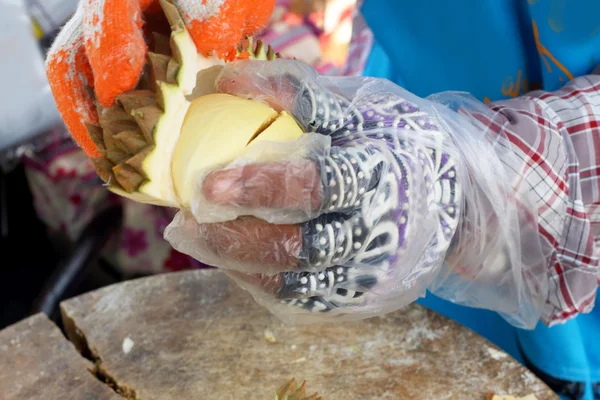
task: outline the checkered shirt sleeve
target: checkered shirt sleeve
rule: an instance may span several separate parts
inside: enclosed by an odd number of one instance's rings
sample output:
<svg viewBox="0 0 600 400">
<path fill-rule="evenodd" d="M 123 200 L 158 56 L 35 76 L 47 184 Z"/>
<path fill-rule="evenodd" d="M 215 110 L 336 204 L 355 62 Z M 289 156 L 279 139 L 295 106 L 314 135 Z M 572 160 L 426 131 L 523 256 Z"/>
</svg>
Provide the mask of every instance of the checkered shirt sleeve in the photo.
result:
<svg viewBox="0 0 600 400">
<path fill-rule="evenodd" d="M 477 119 L 485 118 L 484 125 L 500 138 L 520 162 L 515 165 L 504 165 L 516 172 L 517 179 L 512 184 L 515 189 L 526 190 L 535 201 L 538 214 L 538 230 L 544 253 L 548 255 L 549 292 L 541 320 L 550 326 L 566 322 L 581 313 L 588 313 L 593 308 L 597 289 L 600 282 L 599 252 L 600 246 L 600 67 L 596 73 L 574 79 L 556 92 L 537 91 L 521 97 L 489 104 L 492 113 L 483 117 L 478 114 Z"/>
</svg>

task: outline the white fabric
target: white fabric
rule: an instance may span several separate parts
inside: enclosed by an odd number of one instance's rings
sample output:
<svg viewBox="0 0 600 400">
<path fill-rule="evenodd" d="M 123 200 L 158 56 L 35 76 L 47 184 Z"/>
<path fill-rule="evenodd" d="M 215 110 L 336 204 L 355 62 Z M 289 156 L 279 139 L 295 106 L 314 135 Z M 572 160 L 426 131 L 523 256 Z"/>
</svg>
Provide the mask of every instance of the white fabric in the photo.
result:
<svg viewBox="0 0 600 400">
<path fill-rule="evenodd" d="M 32 24 L 23 0 L 0 0 L 0 24 L 2 28 L 0 35 L 0 84 L 3 94 L 0 98 L 0 151 L 6 150 L 21 143 L 27 142 L 43 131 L 60 122 L 60 116 L 57 110 L 46 76 L 44 65 L 43 56 L 33 33 Z"/>
</svg>

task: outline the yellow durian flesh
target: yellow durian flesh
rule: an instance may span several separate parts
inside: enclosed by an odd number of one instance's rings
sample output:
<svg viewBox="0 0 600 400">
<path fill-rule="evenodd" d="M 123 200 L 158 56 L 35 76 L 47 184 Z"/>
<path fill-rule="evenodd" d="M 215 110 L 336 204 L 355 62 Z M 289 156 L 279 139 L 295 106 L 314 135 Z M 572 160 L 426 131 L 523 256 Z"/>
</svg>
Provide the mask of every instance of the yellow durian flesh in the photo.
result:
<svg viewBox="0 0 600 400">
<path fill-rule="evenodd" d="M 174 186 L 180 207 L 189 208 L 198 178 L 204 173 L 229 163 L 241 156 L 248 146 L 258 141 L 285 141 L 298 139 L 304 133 L 292 116 L 284 112 L 280 114 L 268 106 L 260 102 L 241 98 L 227 94 L 210 94 L 196 99 L 191 103 L 186 116 L 172 157 L 171 172 Z"/>
</svg>

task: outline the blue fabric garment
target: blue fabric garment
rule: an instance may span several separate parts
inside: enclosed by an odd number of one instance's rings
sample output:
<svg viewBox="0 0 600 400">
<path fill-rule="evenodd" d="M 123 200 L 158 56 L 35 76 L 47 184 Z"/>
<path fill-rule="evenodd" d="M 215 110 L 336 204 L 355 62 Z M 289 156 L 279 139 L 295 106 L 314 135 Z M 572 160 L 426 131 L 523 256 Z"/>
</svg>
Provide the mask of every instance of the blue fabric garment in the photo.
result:
<svg viewBox="0 0 600 400">
<path fill-rule="evenodd" d="M 389 0 L 365 0 L 362 11 L 375 36 L 376 42 L 364 75 L 387 78 L 420 96 L 424 96 L 446 90 L 468 91 L 482 101 L 506 99 L 520 95 L 537 88 L 556 90 L 573 77 L 591 72 L 600 62 L 600 0 L 467 0 L 457 1 L 438 0 L 420 1 Z M 515 330 L 495 313 L 458 306 L 429 295 L 419 303 L 463 324 L 497 344 L 518 360 L 522 361 L 518 348 L 518 342 L 527 357 L 537 368 L 557 378 L 590 383 L 600 381 L 600 299 L 593 312 L 560 326 L 549 328 L 540 325 L 533 331 Z M 593 395 L 588 388 L 584 400 L 593 400 Z"/>
</svg>

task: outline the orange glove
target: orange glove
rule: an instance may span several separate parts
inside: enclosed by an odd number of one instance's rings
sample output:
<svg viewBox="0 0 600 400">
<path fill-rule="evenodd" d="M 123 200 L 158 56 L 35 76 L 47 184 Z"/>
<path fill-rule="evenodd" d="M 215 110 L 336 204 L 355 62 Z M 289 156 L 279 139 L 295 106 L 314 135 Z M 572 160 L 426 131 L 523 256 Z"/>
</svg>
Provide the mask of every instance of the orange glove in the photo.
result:
<svg viewBox="0 0 600 400">
<path fill-rule="evenodd" d="M 99 151 L 86 130 L 85 123 L 98 123 L 95 99 L 104 107 L 112 106 L 117 96 L 136 87 L 144 66 L 148 49 L 146 44 L 151 38 L 150 32 L 170 32 L 168 23 L 161 11 L 159 0 L 81 0 L 77 11 L 60 33 L 48 54 L 46 68 L 51 88 L 59 111 L 73 138 L 90 158 L 100 156 Z M 178 8 L 200 53 L 206 56 L 215 55 L 222 59 L 230 60 L 235 54 L 235 48 L 245 36 L 254 34 L 267 23 L 275 5 L 275 0 L 169 0 Z"/>
</svg>

